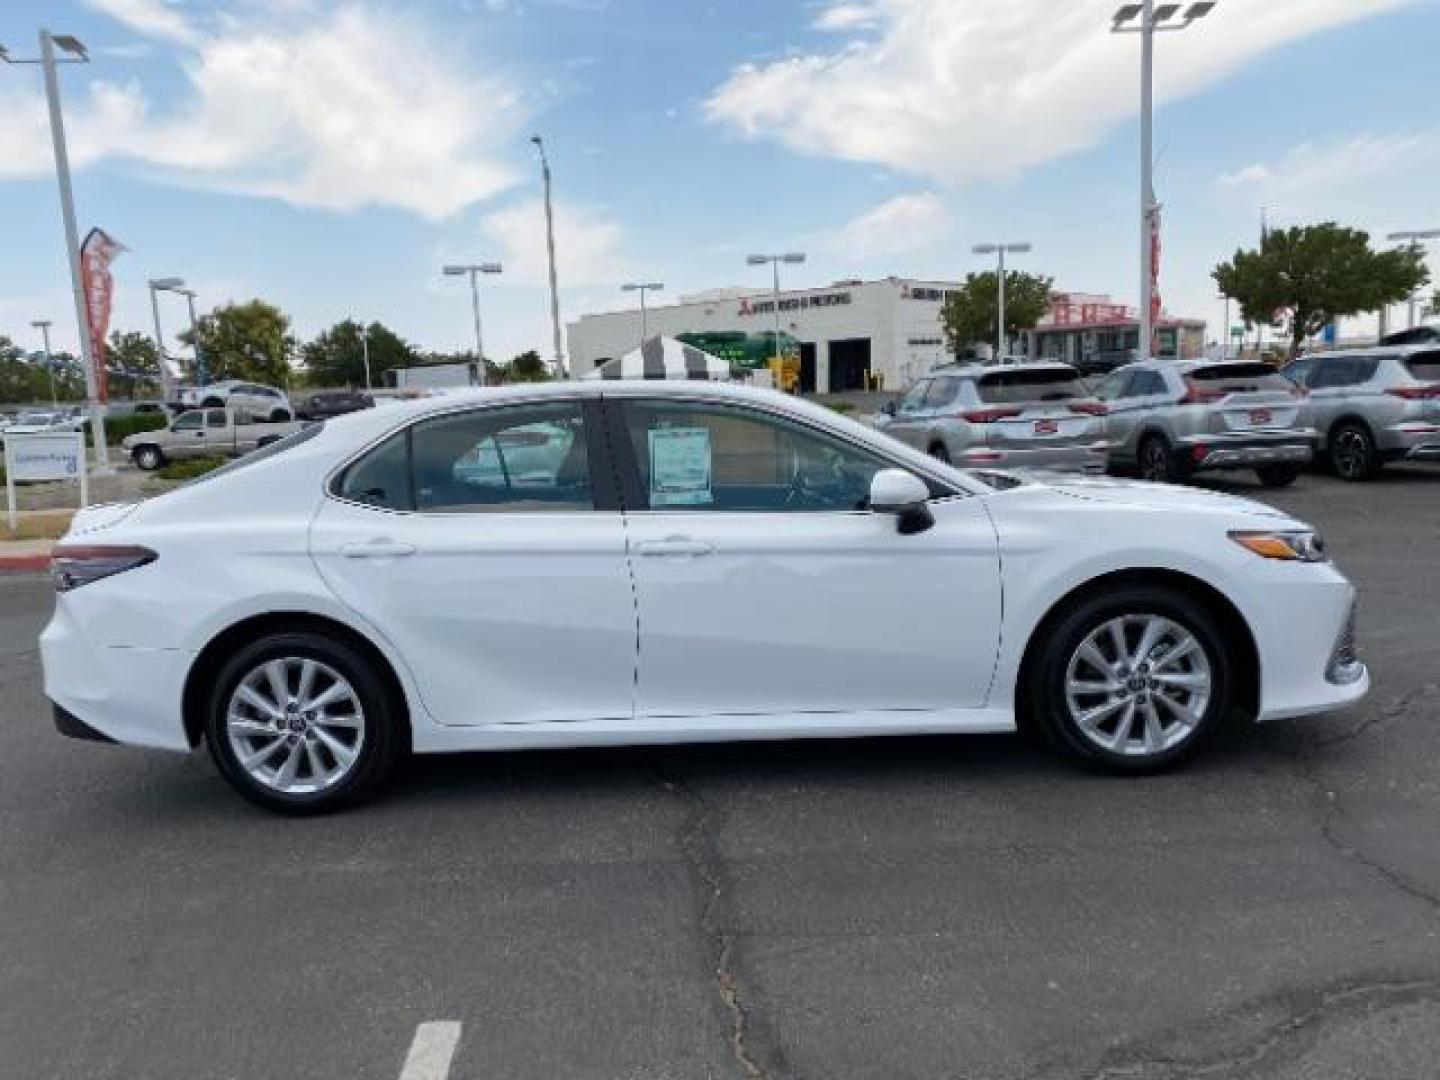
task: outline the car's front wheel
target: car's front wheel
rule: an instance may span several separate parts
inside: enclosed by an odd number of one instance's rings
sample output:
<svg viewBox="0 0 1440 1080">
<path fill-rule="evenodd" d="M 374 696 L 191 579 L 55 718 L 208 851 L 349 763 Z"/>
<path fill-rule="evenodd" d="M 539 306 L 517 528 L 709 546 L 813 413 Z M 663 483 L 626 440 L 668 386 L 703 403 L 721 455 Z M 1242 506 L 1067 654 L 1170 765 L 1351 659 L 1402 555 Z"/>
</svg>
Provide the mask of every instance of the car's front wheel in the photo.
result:
<svg viewBox="0 0 1440 1080">
<path fill-rule="evenodd" d="M 153 471 L 165 464 L 165 457 L 159 447 L 152 445 L 143 445 L 135 448 L 132 454 L 132 460 L 137 467 L 146 471 Z"/>
<path fill-rule="evenodd" d="M 1294 483 L 1300 473 L 1300 469 L 1294 466 L 1286 465 L 1270 465 L 1258 467 L 1256 471 L 1258 478 L 1263 486 L 1270 488 L 1284 487 Z"/>
<path fill-rule="evenodd" d="M 929 447 L 927 452 L 929 456 L 935 459 L 948 464 L 951 463 L 951 456 L 945 444 L 937 442 Z"/>
<path fill-rule="evenodd" d="M 1151 773 L 1171 766 L 1193 753 L 1222 721 L 1231 706 L 1232 664 L 1222 633 L 1208 609 L 1184 593 L 1163 587 L 1129 586 L 1090 596 L 1067 611 L 1047 634 L 1028 673 L 1027 697 L 1032 719 L 1055 747 L 1085 764 L 1123 773 Z"/>
<path fill-rule="evenodd" d="M 1178 467 L 1170 445 L 1165 438 L 1157 435 L 1148 436 L 1140 445 L 1137 453 L 1139 473 L 1142 479 L 1153 482 L 1166 483 L 1175 483 L 1184 479 L 1184 475 Z"/>
<path fill-rule="evenodd" d="M 1380 470 L 1381 462 L 1372 436 L 1367 428 L 1359 423 L 1346 423 L 1337 428 L 1331 435 L 1329 442 L 1329 454 L 1331 466 L 1338 477 L 1348 481 L 1359 481 L 1373 478 Z"/>
<path fill-rule="evenodd" d="M 268 809 L 292 815 L 332 811 L 373 793 L 387 777 L 401 752 L 398 717 L 385 685 L 366 658 L 345 643 L 316 633 L 297 631 L 270 635 L 240 648 L 221 671 L 214 684 L 206 718 L 206 734 L 210 752 L 222 774 L 242 796 Z"/>
</svg>

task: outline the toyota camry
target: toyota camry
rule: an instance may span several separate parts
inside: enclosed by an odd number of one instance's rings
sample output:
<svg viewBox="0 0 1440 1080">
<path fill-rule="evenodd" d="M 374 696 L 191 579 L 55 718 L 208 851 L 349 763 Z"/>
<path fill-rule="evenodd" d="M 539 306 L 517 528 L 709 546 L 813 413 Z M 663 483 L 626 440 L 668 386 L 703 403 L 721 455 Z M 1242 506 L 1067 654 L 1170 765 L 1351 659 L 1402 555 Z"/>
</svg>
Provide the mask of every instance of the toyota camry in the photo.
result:
<svg viewBox="0 0 1440 1080">
<path fill-rule="evenodd" d="M 404 753 L 795 738 L 1032 730 L 1077 762 L 1113 772 L 1146 773 L 1180 763 L 1226 723 L 1315 714 L 1359 700 L 1370 680 L 1352 642 L 1353 591 L 1309 526 L 1259 503 L 1199 490 L 1092 478 L 961 471 L 821 407 L 775 393 L 702 382 L 576 382 L 463 392 L 349 415 L 317 424 L 160 498 L 84 510 L 53 554 L 56 610 L 40 641 L 56 726 L 70 735 L 184 752 L 206 745 L 222 775 L 247 799 L 292 814 L 332 809 L 375 792 Z"/>
</svg>

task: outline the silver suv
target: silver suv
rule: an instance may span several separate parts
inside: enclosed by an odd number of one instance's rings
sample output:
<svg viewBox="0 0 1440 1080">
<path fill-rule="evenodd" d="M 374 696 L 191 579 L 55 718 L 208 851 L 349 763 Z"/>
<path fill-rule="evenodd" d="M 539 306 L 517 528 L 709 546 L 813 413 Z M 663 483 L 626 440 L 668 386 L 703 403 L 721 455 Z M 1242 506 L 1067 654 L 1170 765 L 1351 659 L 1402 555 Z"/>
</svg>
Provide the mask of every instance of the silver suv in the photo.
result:
<svg viewBox="0 0 1440 1080">
<path fill-rule="evenodd" d="M 1310 414 L 1321 437 L 1325 457 L 1337 475 L 1346 480 L 1363 480 L 1376 474 L 1388 460 L 1440 461 L 1440 349 L 1432 344 L 1386 347 L 1314 355 L 1298 358 L 1284 369 L 1284 374 L 1309 391 Z"/>
<path fill-rule="evenodd" d="M 1106 461 L 1104 407 L 1095 400 L 1073 366 L 1056 363 L 1027 363 L 1001 366 L 957 365 L 937 369 L 914 384 L 897 403 L 891 402 L 876 422 L 877 428 L 939 459 L 964 467 L 1034 467 L 1070 471 L 1103 472 Z"/>
<path fill-rule="evenodd" d="M 242 410 L 274 422 L 283 422 L 293 419 L 294 411 L 286 394 L 277 388 L 236 380 L 226 380 L 182 391 L 181 402 L 186 408 L 200 407 L 215 408 L 228 407 Z"/>
<path fill-rule="evenodd" d="M 1151 360 L 1128 365 L 1109 374 L 1097 386 L 1096 395 L 1109 409 L 1107 429 L 1112 469 L 1137 469 L 1143 479 L 1177 483 L 1196 471 L 1214 469 L 1254 469 L 1265 486 L 1282 486 L 1292 482 L 1313 457 L 1318 435 L 1309 422 L 1304 392 L 1266 363 Z"/>
</svg>

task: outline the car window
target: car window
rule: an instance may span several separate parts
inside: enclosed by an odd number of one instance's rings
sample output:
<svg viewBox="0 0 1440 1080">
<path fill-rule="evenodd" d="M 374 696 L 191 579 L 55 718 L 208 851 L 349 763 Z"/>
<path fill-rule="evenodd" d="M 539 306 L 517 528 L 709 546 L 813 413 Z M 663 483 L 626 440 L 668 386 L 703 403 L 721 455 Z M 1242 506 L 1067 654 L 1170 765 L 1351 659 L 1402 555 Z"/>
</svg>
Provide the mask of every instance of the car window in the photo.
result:
<svg viewBox="0 0 1440 1080">
<path fill-rule="evenodd" d="M 199 410 L 191 412 L 187 412 L 178 417 L 171 426 L 172 430 L 178 431 L 199 429 L 203 426 L 205 414 Z"/>
<path fill-rule="evenodd" d="M 947 407 L 954 402 L 959 392 L 961 380 L 956 377 L 941 377 L 933 379 L 925 396 L 923 406 L 926 410 L 930 410 Z"/>
<path fill-rule="evenodd" d="M 1272 366 L 1262 362 L 1234 363 L 1195 368 L 1188 376 L 1189 380 L 1203 384 L 1206 390 L 1230 393 L 1272 390 L 1291 390 L 1291 383 Z"/>
<path fill-rule="evenodd" d="M 1135 371 L 1132 381 L 1125 391 L 1124 397 L 1139 397 L 1165 394 L 1167 388 L 1164 378 L 1159 372 L 1150 370 Z"/>
<path fill-rule="evenodd" d="M 206 410 L 206 428 L 224 428 L 227 422 L 226 413 L 224 409 L 212 409 Z"/>
<path fill-rule="evenodd" d="M 368 505 L 391 510 L 411 510 L 414 506 L 411 477 L 409 442 L 409 432 L 405 431 L 391 437 L 368 452 L 345 470 L 334 491 L 339 497 Z M 313 425 L 317 430 L 321 425 Z"/>
<path fill-rule="evenodd" d="M 412 468 L 415 506 L 418 511 L 456 513 L 593 510 L 594 506 L 583 415 L 579 402 L 485 409 L 425 420 L 413 426 L 411 438 Z"/>
<path fill-rule="evenodd" d="M 882 457 L 787 419 L 736 407 L 709 404 L 655 401 L 626 403 L 625 413 L 642 492 L 650 509 L 686 511 L 781 512 L 852 511 L 867 507 L 870 482 L 875 472 L 893 465 Z"/>
<path fill-rule="evenodd" d="M 1414 354 L 1405 361 L 1405 366 L 1413 377 L 1421 381 L 1434 382 L 1440 382 L 1440 351 L 1429 351 Z"/>
<path fill-rule="evenodd" d="M 991 404 L 1063 401 L 1089 395 L 1077 372 L 1068 368 L 998 371 L 980 376 L 975 382 L 981 402 Z"/>
<path fill-rule="evenodd" d="M 1311 378 L 1309 385 L 1311 389 L 1350 387 L 1364 382 L 1372 377 L 1378 365 L 1378 358 L 1343 356 L 1320 358 L 1317 369 Z"/>
<path fill-rule="evenodd" d="M 1300 386 L 1308 386 L 1308 381 L 1314 367 L 1314 359 L 1309 357 L 1296 360 L 1282 369 L 1282 374 Z"/>
<path fill-rule="evenodd" d="M 1100 400 L 1105 401 L 1115 400 L 1123 396 L 1131 377 L 1131 373 L 1122 371 L 1116 371 L 1104 377 L 1094 390 L 1094 396 Z"/>
<path fill-rule="evenodd" d="M 917 411 L 921 409 L 932 381 L 931 379 L 922 379 L 909 389 L 899 402 L 898 411 L 903 413 Z"/>
</svg>

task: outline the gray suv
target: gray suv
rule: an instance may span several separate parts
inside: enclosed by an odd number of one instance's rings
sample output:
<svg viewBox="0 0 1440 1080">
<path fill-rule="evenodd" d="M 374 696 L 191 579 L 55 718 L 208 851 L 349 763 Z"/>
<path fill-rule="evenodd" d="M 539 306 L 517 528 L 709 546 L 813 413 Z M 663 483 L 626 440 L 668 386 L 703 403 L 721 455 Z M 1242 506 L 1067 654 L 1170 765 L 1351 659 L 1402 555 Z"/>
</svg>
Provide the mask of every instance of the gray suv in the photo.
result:
<svg viewBox="0 0 1440 1080">
<path fill-rule="evenodd" d="M 1341 479 L 1360 480 L 1374 476 L 1388 460 L 1440 461 L 1440 350 L 1434 344 L 1384 347 L 1301 357 L 1286 367 L 1283 373 L 1308 391 L 1311 417 L 1321 436 L 1325 459 Z"/>
<path fill-rule="evenodd" d="M 939 459 L 964 467 L 1016 468 L 1027 467 L 1102 473 L 1106 462 L 1104 407 L 1096 401 L 1073 367 L 1058 363 L 1026 363 L 1000 366 L 956 365 L 936 369 L 915 383 L 897 403 L 891 402 L 876 420 L 877 428 Z"/>
<path fill-rule="evenodd" d="M 1304 392 L 1267 363 L 1239 361 L 1222 362 L 1154 360 L 1130 364 L 1111 373 L 1097 385 L 1096 396 L 1109 407 L 1107 428 L 1111 468 L 1137 471 L 1147 480 L 1177 483 L 1196 471 L 1216 469 L 1253 469 L 1266 487 L 1290 484 L 1313 457 L 1318 435 L 1309 422 Z"/>
</svg>

